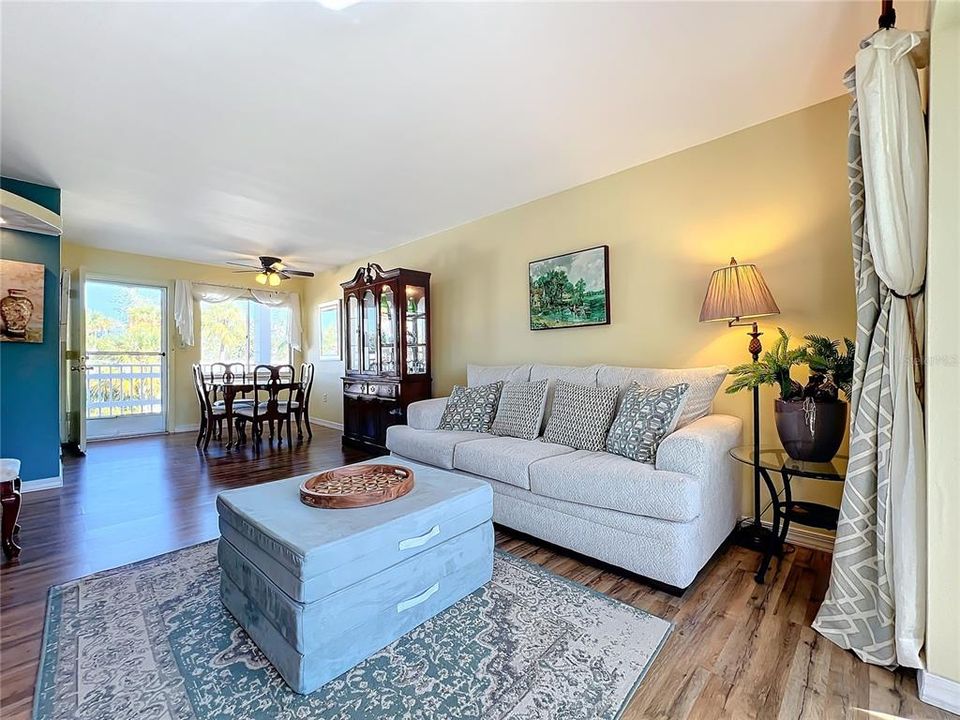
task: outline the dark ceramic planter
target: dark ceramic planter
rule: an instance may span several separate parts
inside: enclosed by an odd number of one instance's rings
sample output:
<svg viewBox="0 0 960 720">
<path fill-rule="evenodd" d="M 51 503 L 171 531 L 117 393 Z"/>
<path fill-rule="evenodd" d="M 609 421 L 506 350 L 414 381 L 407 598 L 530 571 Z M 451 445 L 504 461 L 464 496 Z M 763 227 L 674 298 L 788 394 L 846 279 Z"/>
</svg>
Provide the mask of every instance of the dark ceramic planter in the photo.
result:
<svg viewBox="0 0 960 720">
<path fill-rule="evenodd" d="M 832 402 L 817 402 L 811 419 L 805 409 L 803 401 L 793 401 L 775 400 L 775 417 L 777 430 L 782 444 L 788 455 L 795 460 L 815 462 L 829 462 L 837 453 L 842 443 L 847 425 L 847 403 L 839 400 Z"/>
</svg>

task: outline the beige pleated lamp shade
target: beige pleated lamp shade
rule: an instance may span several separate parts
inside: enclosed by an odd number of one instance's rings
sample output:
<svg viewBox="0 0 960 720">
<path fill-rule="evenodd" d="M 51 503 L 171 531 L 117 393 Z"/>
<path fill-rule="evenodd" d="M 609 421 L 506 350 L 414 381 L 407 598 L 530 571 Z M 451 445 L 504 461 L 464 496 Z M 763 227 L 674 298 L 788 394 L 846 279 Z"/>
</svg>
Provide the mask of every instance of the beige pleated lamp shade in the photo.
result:
<svg viewBox="0 0 960 720">
<path fill-rule="evenodd" d="M 738 265 L 735 258 L 731 258 L 730 265 L 716 270 L 712 274 L 703 303 L 699 318 L 701 322 L 722 320 L 731 321 L 780 313 L 779 309 L 768 287 L 754 264 Z"/>
</svg>

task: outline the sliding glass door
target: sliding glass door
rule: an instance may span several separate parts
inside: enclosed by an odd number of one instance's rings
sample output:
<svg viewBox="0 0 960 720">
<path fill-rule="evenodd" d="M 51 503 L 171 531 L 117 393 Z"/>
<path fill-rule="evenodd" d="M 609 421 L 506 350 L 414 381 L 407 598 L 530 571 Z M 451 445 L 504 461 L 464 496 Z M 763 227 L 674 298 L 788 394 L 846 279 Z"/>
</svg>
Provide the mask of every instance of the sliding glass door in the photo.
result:
<svg viewBox="0 0 960 720">
<path fill-rule="evenodd" d="M 90 440 L 165 432 L 166 428 L 167 392 L 166 331 L 166 287 L 91 279 L 87 277 L 84 287 L 84 357 L 82 365 L 84 383 L 86 436 Z"/>
</svg>

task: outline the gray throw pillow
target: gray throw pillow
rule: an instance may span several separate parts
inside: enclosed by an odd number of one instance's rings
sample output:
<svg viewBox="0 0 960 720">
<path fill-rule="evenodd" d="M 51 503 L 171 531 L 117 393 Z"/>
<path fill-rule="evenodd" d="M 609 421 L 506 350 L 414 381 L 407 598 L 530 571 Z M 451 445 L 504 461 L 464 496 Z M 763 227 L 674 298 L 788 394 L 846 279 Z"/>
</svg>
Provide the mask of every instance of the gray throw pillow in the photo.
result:
<svg viewBox="0 0 960 720">
<path fill-rule="evenodd" d="M 602 387 L 578 385 L 558 379 L 552 407 L 552 411 L 542 439 L 546 442 L 565 445 L 578 449 L 594 451 L 602 451 L 605 447 L 607 434 L 616 408 L 619 388 L 615 386 Z"/>
<path fill-rule="evenodd" d="M 495 417 L 503 385 L 502 381 L 471 388 L 456 385 L 453 389 L 445 407 L 438 429 L 442 430 L 488 432 Z"/>
<path fill-rule="evenodd" d="M 538 436 L 546 402 L 548 380 L 544 379 L 538 382 L 508 382 L 503 387 L 496 416 L 491 428 L 491 434 L 514 437 L 532 441 Z"/>
<path fill-rule="evenodd" d="M 688 383 L 681 383 L 658 389 L 650 388 L 634 382 L 625 394 L 607 437 L 606 448 L 608 452 L 623 456 L 643 463 L 654 464 L 659 443 L 676 427 L 683 408 L 685 396 L 689 388 Z"/>
</svg>

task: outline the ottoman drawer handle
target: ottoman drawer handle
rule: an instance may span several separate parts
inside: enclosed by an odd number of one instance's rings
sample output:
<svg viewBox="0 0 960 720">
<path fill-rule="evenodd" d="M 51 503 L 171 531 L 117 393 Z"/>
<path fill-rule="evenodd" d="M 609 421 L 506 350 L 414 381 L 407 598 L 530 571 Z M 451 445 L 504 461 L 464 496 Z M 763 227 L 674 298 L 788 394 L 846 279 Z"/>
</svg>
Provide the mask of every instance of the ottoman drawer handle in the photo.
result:
<svg viewBox="0 0 960 720">
<path fill-rule="evenodd" d="M 435 525 L 425 534 L 400 541 L 398 548 L 400 551 L 422 546 L 440 533 L 440 529 L 439 525 Z"/>
<path fill-rule="evenodd" d="M 402 612 L 418 605 L 424 602 L 434 595 L 439 589 L 439 582 L 437 582 L 420 594 L 403 601 L 397 604 L 396 609 L 398 613 Z"/>
</svg>

